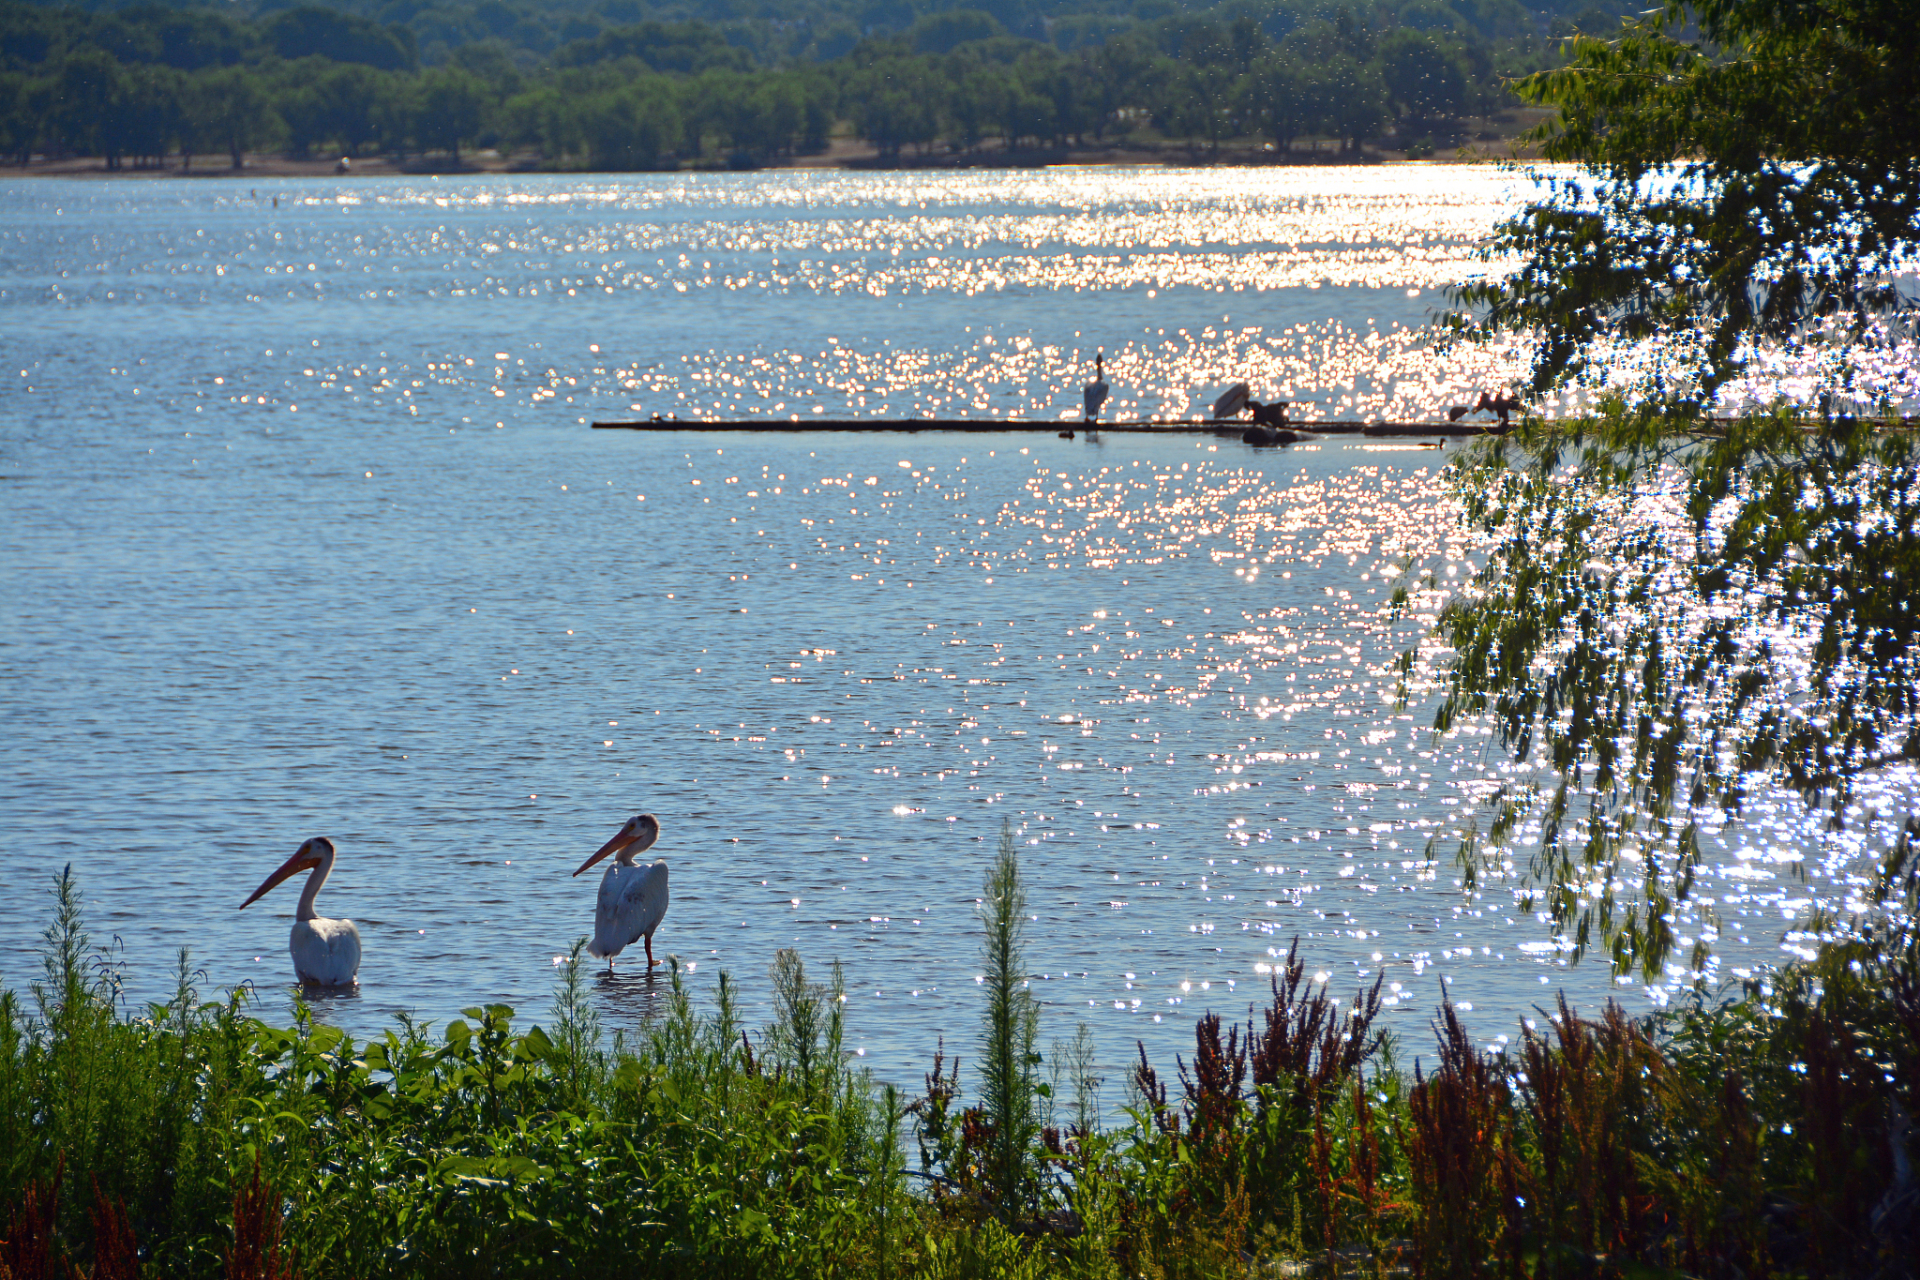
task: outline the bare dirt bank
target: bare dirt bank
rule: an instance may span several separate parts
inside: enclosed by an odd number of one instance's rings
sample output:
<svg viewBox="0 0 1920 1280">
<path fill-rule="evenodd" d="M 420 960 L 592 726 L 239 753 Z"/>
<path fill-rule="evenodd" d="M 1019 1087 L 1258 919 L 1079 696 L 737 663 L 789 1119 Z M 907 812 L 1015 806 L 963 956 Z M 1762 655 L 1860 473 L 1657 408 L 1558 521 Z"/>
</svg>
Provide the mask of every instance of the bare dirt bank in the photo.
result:
<svg viewBox="0 0 1920 1280">
<path fill-rule="evenodd" d="M 1059 166 L 1133 165 L 1145 167 L 1271 167 L 1393 163 L 1411 160 L 1405 152 L 1370 145 L 1353 154 L 1340 151 L 1331 143 L 1298 143 L 1288 152 L 1276 152 L 1271 146 L 1244 142 L 1213 148 L 1166 143 L 1118 143 L 1099 147 L 1008 149 L 995 145 L 966 150 L 938 149 L 884 156 L 863 140 L 836 137 L 823 153 L 780 157 L 749 168 L 878 170 L 1026 169 Z M 225 154 L 168 157 L 163 165 L 136 165 L 130 160 L 111 170 L 102 157 L 35 158 L 28 165 L 0 168 L 0 175 L 15 177 L 264 179 L 590 171 L 549 169 L 536 154 L 484 150 L 463 154 L 456 163 L 451 155 L 355 157 L 343 167 L 338 156 L 298 157 L 281 153 L 248 153 L 237 169 Z M 1534 123 L 1535 112 L 1514 112 L 1501 121 L 1472 121 L 1471 141 L 1417 157 L 1437 161 L 1531 159 L 1535 149 L 1516 147 L 1512 137 Z M 681 171 L 726 170 L 725 164 L 681 165 Z"/>
</svg>

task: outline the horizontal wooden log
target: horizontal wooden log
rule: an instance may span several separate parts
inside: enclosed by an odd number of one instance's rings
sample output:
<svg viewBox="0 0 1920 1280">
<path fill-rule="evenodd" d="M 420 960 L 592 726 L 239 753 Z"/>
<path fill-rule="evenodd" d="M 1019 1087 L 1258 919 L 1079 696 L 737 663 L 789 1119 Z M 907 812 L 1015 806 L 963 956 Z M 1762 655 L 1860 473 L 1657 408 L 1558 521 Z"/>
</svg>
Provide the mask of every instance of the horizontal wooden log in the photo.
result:
<svg viewBox="0 0 1920 1280">
<path fill-rule="evenodd" d="M 1122 434 L 1207 434 L 1236 439 L 1251 423 L 1245 420 L 1172 420 L 1087 423 L 1069 420 L 996 419 L 795 419 L 703 420 L 666 418 L 629 421 L 595 421 L 592 428 L 607 430 L 729 432 L 869 432 L 908 433 L 931 432 L 983 433 L 1096 432 Z M 1395 422 L 1363 422 L 1354 419 L 1287 423 L 1287 430 L 1317 434 L 1362 434 L 1370 436 L 1474 436 L 1498 433 L 1502 428 L 1492 424 Z"/>
</svg>

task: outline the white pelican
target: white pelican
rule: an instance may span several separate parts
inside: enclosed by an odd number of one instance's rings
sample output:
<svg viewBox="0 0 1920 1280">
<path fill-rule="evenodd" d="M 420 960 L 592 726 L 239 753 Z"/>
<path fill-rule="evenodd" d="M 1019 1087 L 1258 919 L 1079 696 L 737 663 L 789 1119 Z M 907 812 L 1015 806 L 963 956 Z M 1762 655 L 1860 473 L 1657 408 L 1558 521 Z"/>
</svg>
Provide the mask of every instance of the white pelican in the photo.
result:
<svg viewBox="0 0 1920 1280">
<path fill-rule="evenodd" d="M 573 873 L 576 877 L 610 853 L 616 854 L 614 864 L 607 868 L 599 888 L 595 919 L 595 935 L 587 950 L 591 955 L 608 957 L 611 972 L 615 955 L 636 940 L 644 939 L 649 968 L 659 963 L 651 954 L 651 940 L 668 908 L 668 864 L 662 859 L 645 866 L 635 864 L 634 857 L 650 848 L 659 836 L 659 821 L 651 814 L 640 814 L 629 820 L 622 829 Z"/>
<path fill-rule="evenodd" d="M 1214 402 L 1211 412 L 1213 420 L 1223 420 L 1237 418 L 1249 403 L 1251 391 L 1249 384 L 1242 382 L 1231 384 Z"/>
<path fill-rule="evenodd" d="M 297 978 L 303 983 L 327 986 L 349 986 L 357 984 L 357 971 L 361 957 L 361 942 L 352 920 L 317 917 L 313 905 L 333 866 L 336 852 L 332 841 L 322 836 L 305 841 L 298 850 L 241 904 L 241 910 L 260 898 L 275 886 L 302 869 L 311 871 L 298 903 L 289 945 Z"/>
<path fill-rule="evenodd" d="M 1109 397 L 1110 388 L 1104 376 L 1103 365 L 1103 351 L 1096 351 L 1096 379 L 1083 389 L 1085 411 L 1084 418 L 1090 422 L 1097 419 L 1102 406 Z"/>
</svg>

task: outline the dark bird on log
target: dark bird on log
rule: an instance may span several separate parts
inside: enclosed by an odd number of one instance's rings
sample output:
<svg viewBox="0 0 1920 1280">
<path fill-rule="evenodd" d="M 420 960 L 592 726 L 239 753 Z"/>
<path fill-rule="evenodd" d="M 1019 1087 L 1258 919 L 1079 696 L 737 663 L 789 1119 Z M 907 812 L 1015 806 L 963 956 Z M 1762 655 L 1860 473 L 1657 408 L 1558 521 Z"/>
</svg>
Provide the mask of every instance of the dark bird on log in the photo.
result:
<svg viewBox="0 0 1920 1280">
<path fill-rule="evenodd" d="M 1496 395 L 1483 390 L 1473 408 L 1472 412 L 1490 411 L 1496 414 L 1502 428 L 1509 426 L 1509 414 L 1521 407 L 1521 399 L 1516 395 L 1504 392 Z"/>
<path fill-rule="evenodd" d="M 1287 410 L 1291 402 L 1275 402 L 1264 404 L 1251 400 L 1246 403 L 1252 414 L 1253 423 L 1278 429 L 1288 426 Z"/>
</svg>

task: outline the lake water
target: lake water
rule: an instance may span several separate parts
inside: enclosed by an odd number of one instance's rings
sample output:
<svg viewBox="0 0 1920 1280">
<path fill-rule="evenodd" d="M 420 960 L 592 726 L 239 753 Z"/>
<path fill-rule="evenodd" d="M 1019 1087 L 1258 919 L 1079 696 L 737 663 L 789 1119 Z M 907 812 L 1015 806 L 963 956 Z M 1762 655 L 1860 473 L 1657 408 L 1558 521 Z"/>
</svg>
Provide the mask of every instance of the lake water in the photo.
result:
<svg viewBox="0 0 1920 1280">
<path fill-rule="evenodd" d="M 1426 416 L 1502 377 L 1507 352 L 1433 353 L 1420 330 L 1520 187 L 1490 167 L 1252 171 L 1085 170 L 963 176 L 794 174 L 456 180 L 0 182 L 0 212 L 0 985 L 34 981 L 51 877 L 70 861 L 135 1001 L 163 996 L 183 945 L 210 989 L 254 983 L 266 1017 L 286 1016 L 294 883 L 240 913 L 244 896 L 308 835 L 331 835 L 342 853 L 320 909 L 356 919 L 366 947 L 359 992 L 315 1012 L 364 1035 L 403 1011 L 437 1022 L 494 999 L 544 1018 L 560 953 L 591 927 L 595 877 L 568 874 L 635 811 L 659 814 L 674 903 L 657 941 L 703 993 L 724 967 L 762 1015 L 774 951 L 792 945 L 817 973 L 844 962 L 852 1039 L 879 1076 L 915 1086 L 940 1035 L 969 1058 L 979 1022 L 977 897 L 1003 826 L 1022 847 L 1044 1042 L 1086 1022 L 1114 1079 L 1141 1042 L 1165 1070 L 1205 1010 L 1243 1016 L 1291 939 L 1340 992 L 1385 971 L 1395 1031 L 1418 1053 L 1444 981 L 1489 1043 L 1563 988 L 1588 1009 L 1614 991 L 1636 1012 L 1668 994 L 1567 958 L 1505 883 L 1468 898 L 1424 846 L 1505 767 L 1483 732 L 1432 740 L 1428 703 L 1395 709 L 1390 664 L 1421 632 L 1384 610 L 1395 573 L 1416 564 L 1455 584 L 1475 554 L 1453 529 L 1433 448 L 1347 437 L 1275 452 L 1195 436 L 593 432 L 591 420 L 649 415 L 1074 417 L 1097 350 L 1106 352 L 1115 418 L 1181 412 L 1231 379 L 1297 402 L 1297 417 Z M 1719 973 L 1781 956 L 1783 921 L 1847 892 L 1847 848 L 1810 849 L 1787 808 L 1724 838 L 1727 860 L 1707 878 L 1721 913 Z M 636 1025 L 656 1008 L 662 981 L 627 959 L 594 986 L 610 1025 Z"/>
</svg>

